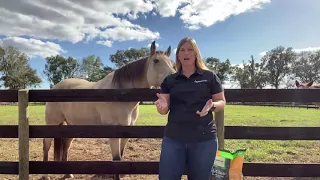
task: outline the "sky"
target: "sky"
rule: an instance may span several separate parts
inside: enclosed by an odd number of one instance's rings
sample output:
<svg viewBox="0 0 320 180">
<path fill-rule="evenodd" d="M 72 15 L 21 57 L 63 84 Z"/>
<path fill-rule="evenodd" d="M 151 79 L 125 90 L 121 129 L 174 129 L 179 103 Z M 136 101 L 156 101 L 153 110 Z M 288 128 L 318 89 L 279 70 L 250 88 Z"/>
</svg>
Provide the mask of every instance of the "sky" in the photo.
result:
<svg viewBox="0 0 320 180">
<path fill-rule="evenodd" d="M 180 40 L 187 36 L 193 37 L 199 46 L 202 58 L 215 57 L 223 61 L 229 59 L 233 65 L 249 60 L 252 54 L 257 60 L 267 51 L 277 46 L 292 47 L 296 51 L 320 49 L 320 20 L 320 0 L 314 0 L 191 0 L 176 0 L 172 1 L 166 0 L 110 0 L 106 1 L 100 0 L 81 1 L 73 0 L 57 0 L 51 1 L 32 0 L 20 2 L 19 0 L 0 1 L 0 46 L 14 45 L 30 57 L 30 65 L 37 70 L 38 75 L 44 80 L 39 89 L 48 89 L 49 85 L 43 74 L 46 57 L 59 54 L 67 57 L 70 56 L 80 60 L 84 57 L 93 54 L 102 58 L 104 65 L 115 67 L 110 61 L 109 56 L 117 51 L 132 48 L 150 47 L 151 42 L 155 40 L 159 50 L 166 50 L 170 45 L 172 50 L 171 55 L 172 60 L 175 61 L 175 50 Z M 232 87 L 227 82 L 225 88 Z"/>
</svg>

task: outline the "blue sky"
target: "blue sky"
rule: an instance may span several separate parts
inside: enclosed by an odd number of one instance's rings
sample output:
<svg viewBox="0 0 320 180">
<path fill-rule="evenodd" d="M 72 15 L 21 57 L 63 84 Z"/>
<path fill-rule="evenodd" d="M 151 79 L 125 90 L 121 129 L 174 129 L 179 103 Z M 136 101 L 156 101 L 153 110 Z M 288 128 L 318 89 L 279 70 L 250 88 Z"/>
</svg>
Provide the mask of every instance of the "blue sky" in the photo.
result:
<svg viewBox="0 0 320 180">
<path fill-rule="evenodd" d="M 42 47 L 46 46 L 43 52 L 53 53 L 58 52 L 65 56 L 71 56 L 78 59 L 93 54 L 102 58 L 104 64 L 110 66 L 114 66 L 109 60 L 109 55 L 116 52 L 119 49 L 126 49 L 130 47 L 136 48 L 145 47 L 155 39 L 159 49 L 164 50 L 171 44 L 172 50 L 171 56 L 174 61 L 174 50 L 181 39 L 186 36 L 190 36 L 194 38 L 200 48 L 202 57 L 216 57 L 222 60 L 229 58 L 232 64 L 239 64 L 243 60 L 247 61 L 252 54 L 255 58 L 260 58 L 260 53 L 267 51 L 279 45 L 290 46 L 297 50 L 308 48 L 320 48 L 320 22 L 317 17 L 320 17 L 320 0 L 272 0 L 269 2 L 261 3 L 261 9 L 252 9 L 246 12 L 231 16 L 220 22 L 213 23 L 207 27 L 201 26 L 199 30 L 194 30 L 186 28 L 186 22 L 180 19 L 180 15 L 177 11 L 175 16 L 163 17 L 166 7 L 163 7 L 162 16 L 160 12 L 153 16 L 154 10 L 145 13 L 145 16 L 138 14 L 140 18 L 134 19 L 126 18 L 126 16 L 121 16 L 132 23 L 148 29 L 152 32 L 159 32 L 159 39 L 153 38 L 155 34 L 146 36 L 143 41 L 129 40 L 119 41 L 112 39 L 112 46 L 110 47 L 95 43 L 100 39 L 96 37 L 86 42 L 83 39 L 75 43 L 71 42 L 72 39 L 60 41 L 56 32 L 52 29 L 52 35 L 48 34 L 40 35 L 29 33 L 24 34 L 15 29 L 11 34 L 7 32 L 13 27 L 6 27 L 9 29 L 0 30 L 0 45 L 16 45 L 29 53 L 37 55 L 41 52 L 37 49 L 28 47 L 29 41 L 22 41 L 4 38 L 11 37 L 21 37 L 26 39 L 30 39 L 31 35 L 40 42 L 43 42 Z M 38 57 L 34 56 L 30 62 L 31 66 L 37 69 L 39 75 L 41 75 L 44 68 L 45 61 L 43 56 Z M 40 88 L 49 88 L 48 83 L 44 80 Z M 219 13 L 213 13 L 211 17 L 205 16 L 208 19 L 216 17 Z M 10 9 L 10 5 L 4 5 L 10 10 L 18 12 L 19 9 Z M 43 44 L 48 41 L 55 45 Z M 60 38 L 68 39 L 67 35 Z M 63 50 L 52 50 L 56 48 Z M 1 7 L 4 2 L 0 2 Z M 243 3 L 249 0 L 243 0 Z M 20 25 L 25 28 L 25 25 Z"/>
</svg>

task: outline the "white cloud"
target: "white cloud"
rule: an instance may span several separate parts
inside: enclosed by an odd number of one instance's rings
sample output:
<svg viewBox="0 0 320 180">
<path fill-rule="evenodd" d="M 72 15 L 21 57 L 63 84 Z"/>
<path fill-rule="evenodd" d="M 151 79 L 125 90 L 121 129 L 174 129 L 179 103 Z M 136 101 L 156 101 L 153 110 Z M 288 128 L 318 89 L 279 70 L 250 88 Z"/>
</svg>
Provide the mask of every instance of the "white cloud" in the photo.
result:
<svg viewBox="0 0 320 180">
<path fill-rule="evenodd" d="M 0 1 L 0 35 L 9 36 L 28 36 L 37 39 L 43 39 L 65 41 L 75 43 L 83 41 L 90 41 L 94 38 L 99 38 L 99 44 L 101 39 L 111 45 L 113 41 L 135 40 L 140 41 L 160 38 L 160 33 L 132 23 L 128 19 L 135 19 L 141 14 L 152 11 L 155 5 L 148 1 L 140 0 L 104 1 L 100 0 L 86 1 L 77 1 L 73 0 L 67 1 L 60 0 L 50 1 L 40 1 L 42 0 L 26 1 L 10 0 L 10 1 Z"/>
<path fill-rule="evenodd" d="M 294 49 L 295 52 L 299 53 L 305 51 L 311 51 L 312 52 L 320 50 L 320 47 L 308 47 L 308 48 Z"/>
<path fill-rule="evenodd" d="M 203 26 L 207 27 L 224 20 L 230 16 L 250 11 L 256 8 L 261 8 L 262 5 L 270 2 L 270 0 L 248 0 L 240 2 L 236 0 L 231 1 L 217 0 L 201 0 L 197 1 L 191 0 L 177 0 L 173 1 L 167 0 L 131 0 L 111 1 L 97 0 L 85 1 L 71 0 L 67 1 L 63 0 L 45 1 L 39 0 L 27 1 L 11 0 L 9 1 L 0 1 L 0 35 L 11 38 L 15 37 L 15 43 L 28 49 L 30 49 L 30 42 L 40 39 L 36 42 L 45 42 L 48 44 L 53 40 L 70 42 L 74 43 L 95 41 L 95 43 L 111 47 L 114 41 L 124 41 L 131 40 L 136 41 L 155 40 L 160 38 L 160 33 L 137 24 L 130 21 L 140 17 L 146 18 L 146 13 L 151 13 L 151 15 L 158 15 L 164 17 L 179 16 L 189 30 L 198 30 Z M 61 46 L 47 50 L 42 50 L 34 54 L 29 50 L 29 54 L 38 55 L 50 52 L 47 54 L 62 53 Z M 24 36 L 32 38 L 30 41 L 16 38 Z M 28 43 L 23 46 L 22 43 Z"/>
<path fill-rule="evenodd" d="M 190 30 L 200 29 L 200 26 L 208 27 L 220 21 L 225 21 L 229 17 L 233 15 L 237 15 L 246 12 L 251 11 L 254 9 L 261 9 L 263 4 L 270 3 L 270 0 L 247 0 L 240 2 L 237 0 L 225 1 L 227 0 L 198 0 L 196 1 L 192 1 L 178 10 L 181 14 L 180 18 L 186 25 Z"/>
<path fill-rule="evenodd" d="M 106 40 L 104 41 L 98 41 L 95 43 L 99 44 L 109 47 L 113 46 L 112 45 L 112 41 Z"/>
<path fill-rule="evenodd" d="M 159 13 L 162 17 L 166 17 L 175 16 L 177 11 L 178 7 L 184 4 L 189 3 L 192 1 L 190 0 L 173 0 L 175 1 L 169 0 L 156 0 L 155 3 L 156 8 Z"/>
<path fill-rule="evenodd" d="M 320 50 L 320 47 L 306 47 L 308 48 L 293 49 L 293 52 L 294 50 L 297 54 L 298 53 L 305 51 L 309 51 L 312 52 Z M 264 56 L 265 54 L 266 56 L 267 51 L 264 51 L 259 53 L 260 57 Z"/>
<path fill-rule="evenodd" d="M 241 63 L 239 64 L 231 64 L 231 67 L 236 67 L 244 69 L 242 68 L 244 68 L 244 64 L 247 65 L 249 63 L 243 63 L 245 64 Z"/>
<path fill-rule="evenodd" d="M 269 0 L 247 0 L 243 1 L 235 0 L 228 1 L 224 0 L 177 0 L 173 1 L 169 0 L 156 0 L 155 3 L 156 9 L 162 17 L 166 17 L 175 16 L 179 12 L 180 19 L 185 23 L 185 27 L 191 30 L 198 30 L 203 26 L 207 27 L 211 26 L 219 21 L 224 21 L 229 17 L 233 15 L 237 15 L 246 12 L 251 11 L 254 9 L 261 9 L 263 4 L 266 4 L 272 2 Z"/>
<path fill-rule="evenodd" d="M 29 39 L 18 37 L 6 37 L 8 38 L 0 39 L 0 46 L 6 47 L 7 46 L 13 46 L 17 48 L 22 52 L 26 53 L 30 58 L 36 57 L 40 57 L 44 58 L 53 55 L 61 54 L 66 52 L 60 46 L 60 45 L 47 41 L 46 42 L 39 40 L 33 39 Z"/>
<path fill-rule="evenodd" d="M 267 51 L 264 51 L 258 54 L 262 57 L 265 55 L 266 55 Z"/>
<path fill-rule="evenodd" d="M 154 33 L 149 30 L 149 29 L 141 27 L 142 26 L 136 26 L 136 28 L 122 27 L 118 27 L 106 29 L 106 30 L 101 32 L 100 35 L 100 36 L 105 38 L 109 38 L 113 40 L 123 41 L 128 40 L 134 40 L 141 41 L 149 39 L 159 39 L 157 38 L 161 35 L 158 32 Z"/>
</svg>

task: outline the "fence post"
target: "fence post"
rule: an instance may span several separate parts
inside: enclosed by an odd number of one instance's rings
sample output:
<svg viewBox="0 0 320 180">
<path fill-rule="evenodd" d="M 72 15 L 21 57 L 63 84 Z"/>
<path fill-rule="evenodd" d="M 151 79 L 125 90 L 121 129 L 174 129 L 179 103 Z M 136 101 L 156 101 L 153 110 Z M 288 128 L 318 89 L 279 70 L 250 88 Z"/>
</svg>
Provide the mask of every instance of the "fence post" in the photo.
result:
<svg viewBox="0 0 320 180">
<path fill-rule="evenodd" d="M 218 143 L 219 148 L 224 148 L 224 112 L 223 110 L 219 112 L 215 112 L 215 114 L 214 112 L 216 125 L 217 129 Z"/>
<path fill-rule="evenodd" d="M 27 89 L 21 89 L 23 90 L 19 90 L 18 95 L 19 119 L 18 126 L 19 147 L 19 180 L 28 180 L 29 178 L 29 112 L 28 108 L 29 92 Z"/>
</svg>

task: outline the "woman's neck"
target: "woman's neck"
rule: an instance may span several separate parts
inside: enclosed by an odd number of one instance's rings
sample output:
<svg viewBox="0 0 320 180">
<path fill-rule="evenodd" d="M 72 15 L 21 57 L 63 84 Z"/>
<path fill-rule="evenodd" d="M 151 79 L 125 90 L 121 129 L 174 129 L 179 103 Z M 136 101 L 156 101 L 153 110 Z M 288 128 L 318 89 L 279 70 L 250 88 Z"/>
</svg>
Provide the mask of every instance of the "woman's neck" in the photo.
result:
<svg viewBox="0 0 320 180">
<path fill-rule="evenodd" d="M 189 77 L 195 72 L 196 68 L 195 66 L 186 66 L 188 67 L 183 67 L 182 70 L 183 74 L 188 77 Z"/>
</svg>

